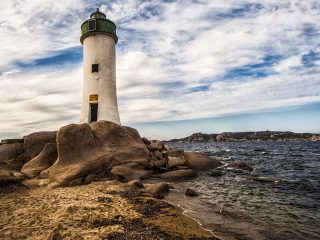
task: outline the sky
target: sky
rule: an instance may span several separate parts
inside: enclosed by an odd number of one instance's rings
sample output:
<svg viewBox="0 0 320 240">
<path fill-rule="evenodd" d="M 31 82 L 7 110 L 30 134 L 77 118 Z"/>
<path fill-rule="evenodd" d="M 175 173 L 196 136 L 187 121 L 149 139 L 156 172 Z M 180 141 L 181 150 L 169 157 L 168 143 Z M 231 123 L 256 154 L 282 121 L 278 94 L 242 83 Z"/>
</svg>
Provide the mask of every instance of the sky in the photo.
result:
<svg viewBox="0 0 320 240">
<path fill-rule="evenodd" d="M 320 132 L 320 35 L 320 2 L 316 0 L 164 0 L 153 1 L 133 0 L 96 1 L 90 0 L 0 0 L 0 33 L 0 139 L 19 137 L 35 131 L 46 130 L 57 130 L 66 124 L 79 122 L 82 93 L 82 46 L 79 40 L 81 23 L 98 7 L 117 25 L 118 42 L 116 46 L 117 88 L 119 111 L 122 124 L 137 128 L 144 137 L 168 139 L 186 136 L 194 132 L 215 133 L 225 131 L 285 130 L 299 132 Z"/>
</svg>

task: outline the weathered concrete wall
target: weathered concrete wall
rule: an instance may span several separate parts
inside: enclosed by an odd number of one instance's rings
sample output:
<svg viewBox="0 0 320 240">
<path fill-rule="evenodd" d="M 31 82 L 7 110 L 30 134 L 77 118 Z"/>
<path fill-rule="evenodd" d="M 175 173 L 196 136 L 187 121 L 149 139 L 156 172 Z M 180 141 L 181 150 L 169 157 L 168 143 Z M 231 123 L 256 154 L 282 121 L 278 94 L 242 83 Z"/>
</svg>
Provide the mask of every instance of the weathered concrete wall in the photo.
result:
<svg viewBox="0 0 320 240">
<path fill-rule="evenodd" d="M 115 42 L 113 38 L 104 34 L 95 34 L 84 39 L 83 46 L 83 65 L 84 69 L 83 88 L 83 96 L 80 123 L 90 123 L 90 103 L 94 103 L 94 101 L 90 102 L 89 99 L 90 95 L 98 94 L 98 116 L 97 120 L 105 120 L 120 124 L 117 102 L 116 85 L 116 72 L 115 49 Z M 92 73 L 92 64 L 99 64 L 99 72 Z"/>
</svg>

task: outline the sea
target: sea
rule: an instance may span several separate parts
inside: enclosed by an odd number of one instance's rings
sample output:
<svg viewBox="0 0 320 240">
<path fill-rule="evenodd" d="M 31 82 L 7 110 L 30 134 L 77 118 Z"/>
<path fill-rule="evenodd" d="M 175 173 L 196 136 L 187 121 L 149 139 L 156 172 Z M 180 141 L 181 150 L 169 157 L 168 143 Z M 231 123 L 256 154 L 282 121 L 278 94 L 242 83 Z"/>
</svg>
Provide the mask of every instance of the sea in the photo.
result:
<svg viewBox="0 0 320 240">
<path fill-rule="evenodd" d="M 210 230 L 218 237 L 225 239 L 310 239 L 320 239 L 320 142 L 294 142 L 257 141 L 253 142 L 223 142 L 201 143 L 170 143 L 171 146 L 181 148 L 187 151 L 195 151 L 205 153 L 220 160 L 223 164 L 220 169 L 222 176 L 215 176 L 216 170 L 212 170 L 201 172 L 199 177 L 182 183 L 175 183 L 173 191 L 168 195 L 167 200 L 172 203 L 179 206 L 184 210 L 185 214 L 194 218 L 206 229 Z M 255 169 L 251 172 L 226 168 L 226 164 L 236 160 L 243 161 Z M 185 188 L 191 188 L 201 194 L 197 197 L 189 197 L 184 195 Z"/>
</svg>

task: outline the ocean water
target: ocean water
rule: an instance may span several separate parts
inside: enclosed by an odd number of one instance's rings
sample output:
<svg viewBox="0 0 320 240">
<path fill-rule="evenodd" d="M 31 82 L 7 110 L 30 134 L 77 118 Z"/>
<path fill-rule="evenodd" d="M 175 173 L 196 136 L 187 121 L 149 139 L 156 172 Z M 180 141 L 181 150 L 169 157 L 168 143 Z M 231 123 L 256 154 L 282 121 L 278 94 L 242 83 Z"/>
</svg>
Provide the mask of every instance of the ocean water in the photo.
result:
<svg viewBox="0 0 320 240">
<path fill-rule="evenodd" d="M 225 164 L 237 160 L 243 161 L 254 167 L 254 171 L 250 172 L 221 168 L 225 175 L 218 177 L 210 176 L 210 171 L 202 172 L 198 178 L 182 183 L 175 184 L 175 190 L 166 199 L 184 208 L 187 214 L 197 219 L 204 227 L 212 230 L 216 235 L 226 239 L 320 239 L 320 142 L 220 142 L 216 143 L 171 143 L 170 145 L 181 148 L 187 151 L 196 151 L 205 153 L 215 157 Z M 183 195 L 183 191 L 187 186 L 201 193 L 199 197 L 191 198 Z M 258 176 L 268 180 L 263 182 L 253 180 Z"/>
</svg>

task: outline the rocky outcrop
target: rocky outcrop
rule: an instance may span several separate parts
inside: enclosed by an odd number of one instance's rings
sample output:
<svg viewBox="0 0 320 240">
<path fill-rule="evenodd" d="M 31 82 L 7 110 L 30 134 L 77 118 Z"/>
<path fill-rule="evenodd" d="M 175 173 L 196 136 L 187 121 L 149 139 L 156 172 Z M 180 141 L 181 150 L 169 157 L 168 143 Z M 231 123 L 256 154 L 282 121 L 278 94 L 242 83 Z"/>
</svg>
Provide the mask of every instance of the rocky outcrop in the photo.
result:
<svg viewBox="0 0 320 240">
<path fill-rule="evenodd" d="M 0 147 L 0 162 L 6 160 L 11 159 L 9 158 L 14 158 L 21 154 L 22 154 L 23 150 L 23 144 L 21 143 L 13 143 L 11 144 L 1 144 Z"/>
<path fill-rule="evenodd" d="M 255 132 L 223 132 L 219 134 L 211 134 L 195 133 L 187 137 L 179 139 L 173 139 L 167 142 L 182 142 L 186 143 L 195 142 L 209 142 L 232 141 L 258 141 L 262 140 L 267 141 L 320 141 L 320 134 L 302 133 L 285 132 L 275 131 L 259 131 Z"/>
<path fill-rule="evenodd" d="M 55 131 L 40 131 L 42 132 L 37 132 L 30 134 L 25 137 L 23 146 L 24 154 L 27 158 L 28 157 L 32 158 L 36 156 L 43 150 L 44 146 L 48 143 L 56 143 L 56 138 L 57 132 Z"/>
<path fill-rule="evenodd" d="M 30 177 L 35 177 L 39 175 L 42 171 L 52 166 L 57 159 L 58 156 L 57 151 L 57 147 L 55 143 L 47 143 L 40 154 L 28 162 L 22 167 L 21 172 L 22 172 Z"/>
<path fill-rule="evenodd" d="M 100 121 L 90 124 L 71 124 L 63 127 L 57 132 L 38 132 L 30 134 L 24 138 L 24 143 L 0 144 L 0 155 L 4 159 L 12 157 L 14 158 L 0 163 L 0 169 L 11 170 L 21 170 L 24 175 L 30 178 L 38 177 L 33 181 L 24 181 L 30 185 L 48 184 L 50 182 L 56 182 L 51 184 L 67 185 L 88 184 L 102 178 L 108 178 L 117 180 L 123 182 L 145 179 L 153 176 L 159 178 L 171 181 L 178 181 L 198 176 L 195 170 L 206 170 L 214 168 L 220 165 L 220 162 L 203 154 L 197 153 L 186 153 L 181 149 L 175 148 L 170 146 L 163 141 L 149 140 L 146 138 L 141 138 L 137 130 L 106 121 Z M 40 179 L 48 179 L 51 181 L 45 180 Z"/>
<path fill-rule="evenodd" d="M 221 164 L 221 162 L 216 159 L 204 154 L 195 152 L 185 152 L 184 155 L 186 161 L 186 165 L 192 169 L 199 171 L 204 171 L 216 168 L 220 166 Z"/>
<path fill-rule="evenodd" d="M 67 184 L 76 179 L 85 179 L 89 174 L 94 173 L 99 177 L 108 176 L 111 169 L 115 166 L 133 162 L 142 166 L 148 163 L 149 152 L 135 129 L 118 125 L 114 123 L 106 121 L 93 122 L 90 126 L 87 124 L 71 124 L 61 128 L 58 132 L 57 139 L 58 159 L 52 166 L 41 173 L 40 177 L 53 179 L 61 184 Z"/>
</svg>

